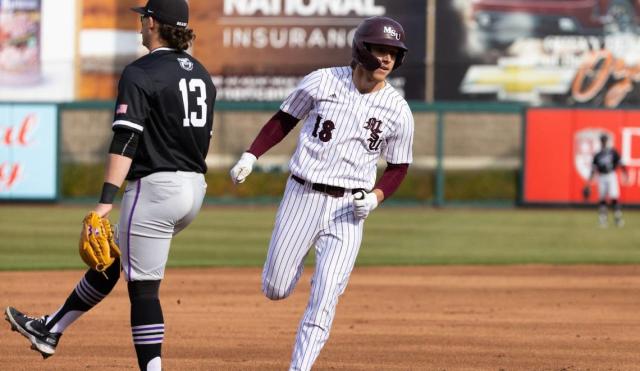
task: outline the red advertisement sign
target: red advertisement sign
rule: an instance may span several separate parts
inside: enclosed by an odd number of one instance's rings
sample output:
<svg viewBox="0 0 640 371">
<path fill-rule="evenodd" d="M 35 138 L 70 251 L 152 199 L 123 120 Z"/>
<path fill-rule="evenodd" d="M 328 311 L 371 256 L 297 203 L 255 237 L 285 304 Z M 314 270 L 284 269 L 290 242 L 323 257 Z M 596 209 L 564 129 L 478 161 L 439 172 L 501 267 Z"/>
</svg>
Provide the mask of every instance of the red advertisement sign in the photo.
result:
<svg viewBox="0 0 640 371">
<path fill-rule="evenodd" d="M 621 156 L 622 162 L 628 168 L 628 177 L 619 176 L 620 192 L 620 202 L 628 204 L 640 204 L 640 110 L 555 109 L 539 109 L 529 109 L 526 118 L 523 197 L 524 203 L 583 203 L 582 190 L 589 177 L 593 156 L 600 148 L 599 135 L 608 134 L 611 145 L 617 149 Z M 586 202 L 597 202 L 597 185 L 594 184 L 591 199 Z"/>
</svg>

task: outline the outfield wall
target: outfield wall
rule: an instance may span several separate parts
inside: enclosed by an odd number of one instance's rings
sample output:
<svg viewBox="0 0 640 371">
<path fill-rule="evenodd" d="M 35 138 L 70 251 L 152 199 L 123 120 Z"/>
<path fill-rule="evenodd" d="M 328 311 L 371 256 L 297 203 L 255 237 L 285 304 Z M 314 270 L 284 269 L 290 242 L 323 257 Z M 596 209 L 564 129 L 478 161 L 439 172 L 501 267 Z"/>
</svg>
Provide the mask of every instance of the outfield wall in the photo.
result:
<svg viewBox="0 0 640 371">
<path fill-rule="evenodd" d="M 522 150 L 523 106 L 503 104 L 477 104 L 443 103 L 435 104 L 411 103 L 415 120 L 414 161 L 409 176 L 414 177 L 403 184 L 396 197 L 441 205 L 451 199 L 467 201 L 481 199 L 498 199 L 512 203 L 516 202 L 518 182 L 515 176 L 519 170 Z M 57 192 L 45 199 L 91 196 L 98 191 L 111 134 L 114 101 L 88 101 L 45 105 L 55 108 L 57 116 L 52 125 L 57 126 L 56 179 L 48 179 L 58 186 Z M 213 197 L 254 197 L 258 195 L 277 197 L 282 191 L 275 188 L 265 189 L 258 186 L 250 192 L 230 188 L 221 179 L 243 151 L 247 148 L 262 126 L 279 107 L 275 102 L 248 103 L 218 102 L 215 111 L 213 140 L 207 160 L 213 185 L 207 195 Z M 261 158 L 256 167 L 256 172 L 271 173 L 276 177 L 268 181 L 280 183 L 280 178 L 286 177 L 288 160 L 295 148 L 298 128 L 293 133 Z M 18 135 L 22 119 L 18 117 L 4 119 L 0 127 L 6 127 L 5 131 Z M 11 113 L 26 105 L 21 103 L 0 105 Z M 27 169 L 24 178 L 43 179 L 40 173 Z M 0 158 L 0 163 L 11 162 L 11 155 Z M 31 127 L 36 134 L 42 127 L 37 123 Z M 19 189 L 20 183 L 14 178 L 13 186 Z M 7 173 L 0 171 L 0 184 Z M 497 175 L 499 186 L 493 180 Z M 385 164 L 381 161 L 381 170 Z"/>
<path fill-rule="evenodd" d="M 496 168 L 518 168 L 521 149 L 521 105 L 445 104 L 418 104 L 412 104 L 415 122 L 414 155 L 416 168 L 434 169 L 437 165 L 437 155 L 438 125 L 441 120 L 445 168 L 462 170 Z M 108 101 L 62 104 L 60 113 L 61 135 L 61 162 L 86 163 L 98 163 L 102 161 L 111 137 L 111 128 L 113 103 Z M 278 103 L 238 104 L 219 102 L 216 106 L 214 122 L 214 135 L 210 149 L 208 163 L 211 168 L 228 168 L 249 145 L 262 126 L 278 108 Z M 289 157 L 295 149 L 297 129 L 259 160 L 263 166 L 285 167 Z"/>
<path fill-rule="evenodd" d="M 626 175 L 618 169 L 619 201 L 628 205 L 640 205 L 640 172 L 640 110 L 635 109 L 620 110 L 598 109 L 542 108 L 532 108 L 527 111 L 526 122 L 526 146 L 524 154 L 522 202 L 529 204 L 571 204 L 594 203 L 599 200 L 597 181 L 590 181 L 594 155 L 601 150 L 600 136 L 605 135 L 609 138 L 608 145 L 617 150 L 627 170 Z M 582 191 L 585 185 L 590 185 L 591 195 L 585 199 Z"/>
</svg>

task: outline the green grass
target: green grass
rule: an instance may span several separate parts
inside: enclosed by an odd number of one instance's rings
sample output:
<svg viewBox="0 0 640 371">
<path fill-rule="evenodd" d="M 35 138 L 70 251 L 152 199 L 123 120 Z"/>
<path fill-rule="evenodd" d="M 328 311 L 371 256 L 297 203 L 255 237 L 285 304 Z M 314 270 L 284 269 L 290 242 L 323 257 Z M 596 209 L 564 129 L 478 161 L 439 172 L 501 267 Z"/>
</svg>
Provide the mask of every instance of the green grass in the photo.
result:
<svg viewBox="0 0 640 371">
<path fill-rule="evenodd" d="M 365 225 L 365 235 L 357 265 L 486 264 L 518 264 L 541 263 L 556 264 L 603 263 L 607 264 L 640 263 L 640 212 L 627 210 L 625 217 L 627 224 L 624 228 L 597 228 L 595 210 L 449 209 L 382 207 L 371 215 Z M 168 266 L 262 266 L 275 216 L 275 207 L 244 207 L 210 206 L 205 208 L 189 228 L 174 239 Z M 2 205 L 0 209 L 0 270 L 33 269 L 74 269 L 84 267 L 77 253 L 77 242 L 82 218 L 90 206 Z M 117 220 L 117 210 L 111 219 Z"/>
</svg>

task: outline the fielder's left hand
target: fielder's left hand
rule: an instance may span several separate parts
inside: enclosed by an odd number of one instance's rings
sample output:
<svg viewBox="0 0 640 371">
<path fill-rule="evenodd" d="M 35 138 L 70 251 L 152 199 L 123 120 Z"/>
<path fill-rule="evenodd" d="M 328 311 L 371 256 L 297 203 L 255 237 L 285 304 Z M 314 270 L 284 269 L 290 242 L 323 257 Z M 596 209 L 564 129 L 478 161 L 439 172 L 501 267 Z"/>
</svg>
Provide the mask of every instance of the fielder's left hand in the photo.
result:
<svg viewBox="0 0 640 371">
<path fill-rule="evenodd" d="M 96 207 L 92 210 L 97 213 L 99 217 L 103 218 L 107 217 L 111 210 L 112 210 L 113 206 L 112 204 L 108 204 L 98 203 Z"/>
<path fill-rule="evenodd" d="M 365 219 L 369 214 L 372 211 L 378 206 L 378 200 L 377 195 L 373 192 L 368 193 L 361 191 L 354 195 L 354 204 L 353 202 L 354 212 L 355 216 L 360 219 Z"/>
</svg>

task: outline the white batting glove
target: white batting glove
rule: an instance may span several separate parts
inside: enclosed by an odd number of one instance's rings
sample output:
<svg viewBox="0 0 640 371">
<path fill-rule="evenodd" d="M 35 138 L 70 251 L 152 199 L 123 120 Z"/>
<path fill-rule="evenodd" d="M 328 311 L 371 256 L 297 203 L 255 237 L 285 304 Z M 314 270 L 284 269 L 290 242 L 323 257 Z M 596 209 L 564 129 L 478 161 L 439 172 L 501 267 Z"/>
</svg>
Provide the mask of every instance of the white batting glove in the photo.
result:
<svg viewBox="0 0 640 371">
<path fill-rule="evenodd" d="M 234 184 L 239 184 L 244 182 L 247 177 L 251 172 L 254 164 L 257 160 L 256 156 L 248 152 L 244 152 L 236 164 L 231 168 L 230 173 L 231 179 Z"/>
<path fill-rule="evenodd" d="M 354 201 L 353 205 L 354 211 L 355 216 L 360 219 L 365 219 L 369 214 L 372 211 L 378 206 L 378 200 L 376 194 L 372 192 L 371 193 L 367 193 L 363 191 L 358 191 L 354 196 Z"/>
</svg>

